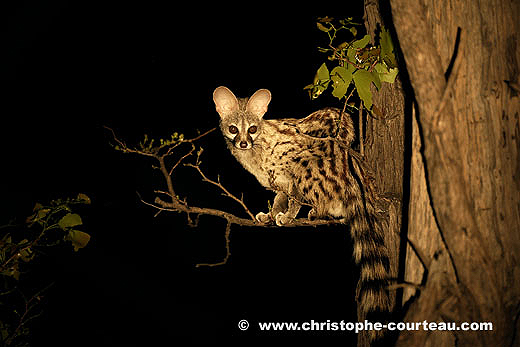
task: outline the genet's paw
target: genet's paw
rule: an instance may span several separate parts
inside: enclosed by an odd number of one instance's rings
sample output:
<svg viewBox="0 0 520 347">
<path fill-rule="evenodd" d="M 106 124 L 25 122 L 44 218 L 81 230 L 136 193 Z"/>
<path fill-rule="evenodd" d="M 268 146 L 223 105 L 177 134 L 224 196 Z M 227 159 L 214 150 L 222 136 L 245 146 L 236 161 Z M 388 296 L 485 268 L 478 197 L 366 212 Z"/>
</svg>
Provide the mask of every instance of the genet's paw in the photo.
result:
<svg viewBox="0 0 520 347">
<path fill-rule="evenodd" d="M 275 217 L 275 222 L 277 226 L 282 226 L 290 224 L 293 220 L 292 218 L 288 218 L 283 212 L 279 212 Z"/>
<path fill-rule="evenodd" d="M 317 218 L 317 213 L 315 208 L 313 208 L 309 211 L 308 216 L 308 220 L 313 220 Z"/>
<path fill-rule="evenodd" d="M 269 213 L 267 213 L 259 212 L 255 217 L 257 221 L 258 221 L 261 223 L 267 224 L 271 223 L 272 219 Z"/>
</svg>

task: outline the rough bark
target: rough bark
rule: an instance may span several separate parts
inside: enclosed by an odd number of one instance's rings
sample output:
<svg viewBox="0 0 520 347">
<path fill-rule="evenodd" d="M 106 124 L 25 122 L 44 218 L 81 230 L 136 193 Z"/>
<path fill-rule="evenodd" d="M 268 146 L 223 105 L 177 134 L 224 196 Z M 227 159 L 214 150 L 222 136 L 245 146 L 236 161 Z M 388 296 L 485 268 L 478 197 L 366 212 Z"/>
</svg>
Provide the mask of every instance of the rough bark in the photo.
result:
<svg viewBox="0 0 520 347">
<path fill-rule="evenodd" d="M 372 85 L 373 103 L 381 112 L 381 117 L 366 116 L 366 133 L 364 150 L 365 158 L 374 172 L 376 185 L 386 217 L 384 225 L 385 231 L 385 244 L 388 249 L 390 257 L 390 270 L 389 277 L 395 280 L 399 279 L 399 261 L 401 242 L 400 236 L 402 217 L 403 184 L 404 162 L 404 116 L 405 100 L 399 76 L 393 84 L 383 83 L 379 91 Z M 378 1 L 365 0 L 364 9 L 364 21 L 367 32 L 374 38 L 383 24 L 383 20 Z M 392 307 L 400 303 L 400 297 L 395 295 L 396 291 L 390 291 Z M 358 340 L 358 347 L 366 344 L 361 333 Z"/>
<path fill-rule="evenodd" d="M 519 293 L 520 275 L 518 250 L 520 246 L 520 146 L 518 81 L 520 52 L 518 41 L 520 11 L 518 2 L 495 0 L 484 1 L 462 0 L 421 1 L 391 0 L 392 16 L 416 101 L 416 108 L 410 189 L 410 208 L 408 236 L 424 256 L 428 270 L 423 289 L 408 310 L 405 321 L 493 322 L 493 332 L 430 332 L 424 331 L 402 332 L 398 345 L 438 345 L 511 346 L 519 341 L 514 341 L 520 306 Z M 422 281 L 423 267 L 414 258 L 412 251 L 406 263 L 407 281 Z M 458 28 L 460 28 L 460 43 L 456 45 Z"/>
<path fill-rule="evenodd" d="M 400 80 L 398 77 L 393 84 L 383 83 L 379 91 L 372 85 L 373 104 L 381 110 L 382 117 L 376 118 L 372 116 L 367 116 L 366 123 L 365 154 L 367 161 L 374 170 L 376 183 L 380 195 L 387 203 L 384 208 L 388 213 L 388 223 L 385 235 L 385 242 L 391 255 L 391 278 L 397 278 L 398 274 L 400 239 L 399 235 L 401 227 L 403 188 L 402 180 L 404 169 L 404 95 Z M 384 23 L 381 14 L 378 2 L 372 1 L 365 1 L 365 10 L 364 19 L 367 32 L 374 38 L 376 33 Z"/>
</svg>

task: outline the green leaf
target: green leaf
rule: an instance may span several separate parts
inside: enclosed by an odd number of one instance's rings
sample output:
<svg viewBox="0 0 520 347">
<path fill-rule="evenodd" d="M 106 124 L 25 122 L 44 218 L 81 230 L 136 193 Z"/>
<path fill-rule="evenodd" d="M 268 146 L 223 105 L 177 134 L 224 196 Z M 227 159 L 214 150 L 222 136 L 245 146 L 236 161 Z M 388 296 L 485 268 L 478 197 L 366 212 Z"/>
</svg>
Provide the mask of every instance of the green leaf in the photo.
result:
<svg viewBox="0 0 520 347">
<path fill-rule="evenodd" d="M 370 90 L 370 85 L 372 81 L 372 73 L 369 72 L 363 69 L 360 69 L 353 74 L 353 79 L 359 96 L 364 103 L 366 108 L 370 109 L 372 105 L 372 94 Z"/>
<path fill-rule="evenodd" d="M 379 74 L 385 74 L 389 73 L 389 69 L 388 68 L 385 64 L 379 63 L 377 63 L 374 68 Z"/>
<path fill-rule="evenodd" d="M 330 74 L 333 85 L 334 91 L 333 89 L 332 95 L 340 99 L 345 95 L 350 84 L 352 80 L 352 72 L 346 68 L 341 66 L 338 66 L 333 69 Z"/>
<path fill-rule="evenodd" d="M 336 49 L 338 50 L 342 50 L 344 49 L 348 46 L 348 42 L 342 42 L 342 43 L 338 45 Z"/>
<path fill-rule="evenodd" d="M 312 100 L 315 99 L 321 95 L 326 89 L 328 85 L 329 81 L 328 80 L 325 84 L 321 84 L 313 85 L 313 87 L 309 92 L 309 94 Z"/>
<path fill-rule="evenodd" d="M 323 93 L 323 91 L 327 88 L 330 81 L 330 77 L 328 69 L 324 62 L 317 71 L 316 75 L 315 75 L 313 84 L 311 88 L 307 88 L 308 86 L 303 89 L 311 89 L 309 92 L 311 99 L 315 99 L 316 98 Z"/>
<path fill-rule="evenodd" d="M 81 217 L 77 214 L 73 213 L 68 213 L 68 214 L 61 218 L 58 224 L 62 229 L 67 229 L 65 228 L 73 227 L 79 225 L 83 224 L 82 223 Z"/>
<path fill-rule="evenodd" d="M 333 28 L 328 28 L 323 25 L 323 24 L 319 22 L 315 23 L 317 24 L 317 28 L 322 31 L 325 32 L 327 32 L 331 30 Z"/>
<path fill-rule="evenodd" d="M 329 72 L 327 67 L 325 63 L 323 63 L 317 71 L 317 75 L 316 73 L 317 79 L 321 82 L 325 82 L 323 81 L 329 80 Z"/>
<path fill-rule="evenodd" d="M 381 88 L 381 82 L 379 73 L 374 69 L 371 73 L 372 75 L 372 81 L 378 90 Z"/>
<path fill-rule="evenodd" d="M 398 67 L 397 65 L 394 53 L 394 48 L 389 31 L 383 26 L 381 32 L 380 42 L 381 48 L 380 56 L 382 60 L 386 63 L 392 68 Z"/>
<path fill-rule="evenodd" d="M 347 71 L 351 73 L 352 75 L 356 69 L 356 67 L 354 65 L 350 64 L 346 64 Z"/>
<path fill-rule="evenodd" d="M 365 47 L 369 42 L 371 37 L 369 36 L 371 35 L 365 35 L 362 39 L 355 41 L 352 43 L 352 47 L 353 47 L 357 49 L 361 49 Z"/>
<path fill-rule="evenodd" d="M 353 47 L 349 47 L 347 51 L 347 57 L 350 62 L 355 63 L 356 63 L 356 56 L 357 50 Z M 347 68 L 352 70 L 352 72 L 355 68 L 353 65 L 349 64 L 348 64 L 349 65 Z"/>
<path fill-rule="evenodd" d="M 386 65 L 379 63 L 375 66 L 375 70 L 379 75 L 381 82 L 394 83 L 396 77 L 398 72 L 398 68 L 391 68 L 389 69 Z"/>
<path fill-rule="evenodd" d="M 351 70 L 350 72 L 348 68 L 341 66 L 337 66 L 332 70 L 330 74 L 333 81 L 339 77 L 343 81 L 348 84 L 350 83 L 352 79 L 352 75 Z"/>
<path fill-rule="evenodd" d="M 341 82 L 334 83 L 333 88 L 332 95 L 340 99 L 345 96 L 346 93 L 348 88 L 348 84 L 345 83 L 341 81 Z"/>
<path fill-rule="evenodd" d="M 392 53 L 394 49 L 390 34 L 388 30 L 383 26 L 381 30 L 381 45 L 382 53 L 386 54 L 390 54 Z"/>
<path fill-rule="evenodd" d="M 84 248 L 88 243 L 90 239 L 90 235 L 84 232 L 77 230 L 71 230 L 65 238 L 65 240 L 71 241 L 72 244 L 74 248 L 74 251 L 78 251 L 80 248 Z"/>
<path fill-rule="evenodd" d="M 383 63 L 378 63 L 375 67 L 375 69 L 379 75 L 379 77 L 382 82 L 393 83 L 395 80 L 396 76 L 398 72 L 398 68 L 389 68 Z"/>
</svg>

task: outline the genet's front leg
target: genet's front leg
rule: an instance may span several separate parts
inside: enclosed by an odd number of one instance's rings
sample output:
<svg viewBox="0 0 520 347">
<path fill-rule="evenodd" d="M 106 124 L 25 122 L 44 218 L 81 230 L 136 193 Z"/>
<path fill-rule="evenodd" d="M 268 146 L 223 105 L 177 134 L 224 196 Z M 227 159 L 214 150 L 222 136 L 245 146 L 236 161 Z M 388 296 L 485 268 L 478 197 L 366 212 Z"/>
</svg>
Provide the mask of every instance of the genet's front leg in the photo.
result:
<svg viewBox="0 0 520 347">
<path fill-rule="evenodd" d="M 297 200 L 290 198 L 289 197 L 288 207 L 287 211 L 284 213 L 285 212 L 280 212 L 275 215 L 275 219 L 276 225 L 281 226 L 286 225 L 292 223 L 292 222 L 297 215 L 301 207 L 301 205 Z"/>
<path fill-rule="evenodd" d="M 267 224 L 274 220 L 279 213 L 285 213 L 288 208 L 288 198 L 286 194 L 282 192 L 277 192 L 276 196 L 275 196 L 272 208 L 268 213 L 259 212 L 256 216 L 256 218 L 259 222 Z"/>
</svg>

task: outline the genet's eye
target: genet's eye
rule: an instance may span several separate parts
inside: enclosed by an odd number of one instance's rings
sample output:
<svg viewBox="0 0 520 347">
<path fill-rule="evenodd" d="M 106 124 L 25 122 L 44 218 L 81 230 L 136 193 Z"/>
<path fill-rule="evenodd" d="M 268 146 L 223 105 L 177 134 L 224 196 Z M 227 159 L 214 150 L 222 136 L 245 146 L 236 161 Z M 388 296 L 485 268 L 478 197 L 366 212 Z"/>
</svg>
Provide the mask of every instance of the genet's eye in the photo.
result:
<svg viewBox="0 0 520 347">
<path fill-rule="evenodd" d="M 232 134 L 237 134 L 239 130 L 238 129 L 236 126 L 233 125 L 229 127 L 229 132 Z"/>
<path fill-rule="evenodd" d="M 251 126 L 248 130 L 249 133 L 252 134 L 256 133 L 258 129 L 257 130 L 257 126 Z"/>
</svg>

